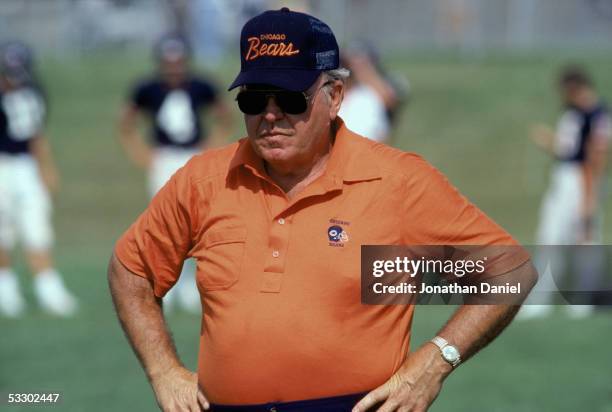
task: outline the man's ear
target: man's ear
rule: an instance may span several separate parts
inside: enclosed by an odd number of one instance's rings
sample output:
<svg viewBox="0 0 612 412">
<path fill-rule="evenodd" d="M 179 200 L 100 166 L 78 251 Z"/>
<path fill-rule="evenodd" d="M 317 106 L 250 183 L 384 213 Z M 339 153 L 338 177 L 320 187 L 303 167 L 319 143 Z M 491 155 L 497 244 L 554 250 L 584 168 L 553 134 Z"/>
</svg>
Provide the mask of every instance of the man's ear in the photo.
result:
<svg viewBox="0 0 612 412">
<path fill-rule="evenodd" d="M 339 112 L 344 95 L 344 83 L 339 80 L 335 80 L 333 84 L 330 87 L 329 95 L 330 103 L 330 108 L 329 112 L 330 116 L 330 120 L 335 120 Z"/>
</svg>

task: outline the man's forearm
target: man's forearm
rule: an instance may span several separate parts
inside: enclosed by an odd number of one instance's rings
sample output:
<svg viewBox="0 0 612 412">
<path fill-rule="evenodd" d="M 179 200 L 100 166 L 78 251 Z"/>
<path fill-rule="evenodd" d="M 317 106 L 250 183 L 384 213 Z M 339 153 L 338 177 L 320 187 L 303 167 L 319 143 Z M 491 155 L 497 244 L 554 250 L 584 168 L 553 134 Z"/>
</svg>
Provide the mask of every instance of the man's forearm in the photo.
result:
<svg viewBox="0 0 612 412">
<path fill-rule="evenodd" d="M 457 347 L 464 362 L 492 341 L 508 326 L 520 308 L 518 300 L 516 305 L 485 305 L 469 304 L 460 306 L 438 334 Z M 517 283 L 521 283 L 522 299 L 525 298 L 537 280 L 537 273 L 530 262 L 526 262 L 522 266 L 511 272 L 500 277 L 501 279 L 505 278 L 512 279 Z"/>
<path fill-rule="evenodd" d="M 464 305 L 459 307 L 444 327 L 440 330 L 438 334 L 458 348 L 463 362 L 475 354 L 489 343 L 505 329 L 518 311 L 519 306 L 501 305 Z"/>
<path fill-rule="evenodd" d="M 37 163 L 41 179 L 49 191 L 53 192 L 56 190 L 59 183 L 59 179 L 57 170 L 47 138 L 43 134 L 39 134 L 30 140 L 30 149 L 33 156 Z"/>
<path fill-rule="evenodd" d="M 125 333 L 131 345 L 139 359 L 150 381 L 171 369 L 182 366 L 178 357 L 172 340 L 165 323 L 159 301 L 154 295 L 152 286 L 148 280 L 133 274 L 126 269 L 113 254 L 109 265 L 108 276 L 111 293 L 118 317 Z"/>
<path fill-rule="evenodd" d="M 215 148 L 223 146 L 227 142 L 228 136 L 231 136 L 232 124 L 232 117 L 231 112 L 223 102 L 218 102 L 213 109 L 213 127 L 205 144 L 209 148 Z"/>
<path fill-rule="evenodd" d="M 149 168 L 151 161 L 151 150 L 145 142 L 137 127 L 137 121 L 139 114 L 138 110 L 134 107 L 129 106 L 129 107 L 124 108 L 119 121 L 119 141 L 128 157 L 135 165 L 144 169 Z"/>
<path fill-rule="evenodd" d="M 152 155 L 151 154 L 151 150 L 143 140 L 139 133 L 135 130 L 121 132 L 120 142 L 124 150 L 131 162 L 142 169 L 146 169 L 150 167 Z"/>
</svg>

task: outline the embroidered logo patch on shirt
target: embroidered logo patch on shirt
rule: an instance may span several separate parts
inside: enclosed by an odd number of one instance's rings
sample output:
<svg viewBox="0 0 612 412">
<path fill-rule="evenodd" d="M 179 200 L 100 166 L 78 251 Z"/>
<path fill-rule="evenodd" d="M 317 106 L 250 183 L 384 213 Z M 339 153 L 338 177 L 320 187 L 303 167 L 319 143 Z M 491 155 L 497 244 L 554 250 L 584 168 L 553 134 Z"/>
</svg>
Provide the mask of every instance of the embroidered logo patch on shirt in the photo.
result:
<svg viewBox="0 0 612 412">
<path fill-rule="evenodd" d="M 336 223 L 328 228 L 328 235 L 329 245 L 335 247 L 344 247 L 344 243 L 348 242 L 349 238 L 348 234 L 344 228 L 340 225 L 339 225 L 337 220 L 330 219 L 330 223 Z M 346 222 L 342 222 L 346 224 L 351 224 Z"/>
</svg>

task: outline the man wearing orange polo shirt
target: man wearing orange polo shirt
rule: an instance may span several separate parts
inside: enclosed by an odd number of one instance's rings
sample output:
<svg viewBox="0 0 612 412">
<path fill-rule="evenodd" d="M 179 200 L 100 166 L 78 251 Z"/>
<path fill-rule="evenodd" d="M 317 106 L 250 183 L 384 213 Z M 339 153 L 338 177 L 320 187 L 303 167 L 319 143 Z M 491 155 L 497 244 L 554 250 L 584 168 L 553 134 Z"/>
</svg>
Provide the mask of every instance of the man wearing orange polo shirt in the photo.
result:
<svg viewBox="0 0 612 412">
<path fill-rule="evenodd" d="M 360 246 L 370 244 L 516 244 L 511 237 L 456 191 L 438 171 L 418 157 L 360 137 L 349 131 L 338 116 L 347 72 L 339 67 L 337 42 L 329 26 L 314 17 L 284 9 L 266 12 L 246 22 L 241 35 L 241 72 L 229 89 L 240 87 L 236 102 L 244 115 L 248 137 L 226 147 L 197 155 L 174 175 L 117 243 L 109 268 L 109 283 L 120 321 L 150 381 L 162 411 L 210 409 L 216 411 L 365 411 L 377 404 L 381 411 L 426 410 L 455 366 L 492 340 L 509 323 L 518 308 L 509 306 L 461 306 L 434 339 L 408 354 L 413 306 L 362 305 L 360 291 Z M 166 328 L 159 301 L 176 282 L 184 260 L 190 256 L 197 261 L 197 282 L 203 307 L 198 371 L 194 374 L 181 364 Z M 526 256 L 513 257 L 497 263 L 498 274 L 532 277 L 533 269 Z"/>
</svg>

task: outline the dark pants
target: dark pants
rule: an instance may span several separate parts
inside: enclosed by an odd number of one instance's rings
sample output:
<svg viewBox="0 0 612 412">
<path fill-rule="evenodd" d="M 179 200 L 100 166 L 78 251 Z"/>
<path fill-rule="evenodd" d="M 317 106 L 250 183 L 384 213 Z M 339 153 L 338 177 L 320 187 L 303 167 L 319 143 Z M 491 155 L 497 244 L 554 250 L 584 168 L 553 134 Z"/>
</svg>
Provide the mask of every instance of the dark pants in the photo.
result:
<svg viewBox="0 0 612 412">
<path fill-rule="evenodd" d="M 254 405 L 239 405 L 235 406 L 229 405 L 219 405 L 211 404 L 211 412 L 350 412 L 356 403 L 366 395 L 366 393 L 355 394 L 335 397 L 323 398 L 282 403 L 270 403 Z"/>
</svg>

